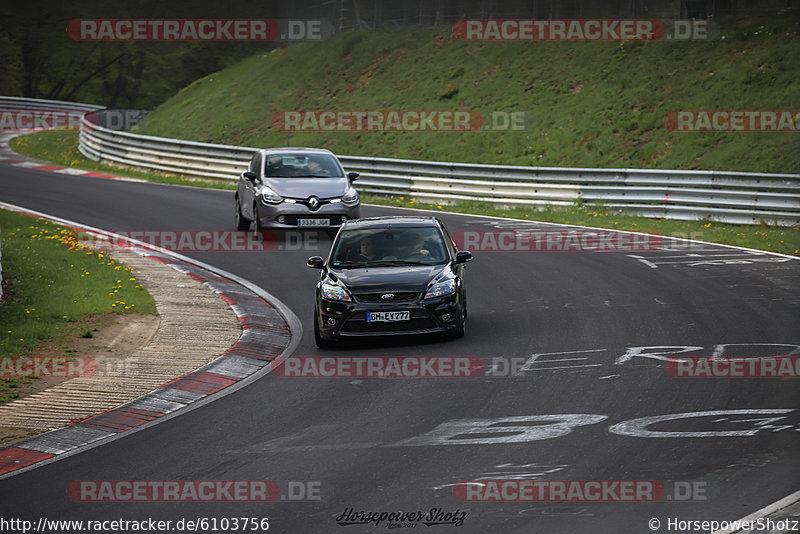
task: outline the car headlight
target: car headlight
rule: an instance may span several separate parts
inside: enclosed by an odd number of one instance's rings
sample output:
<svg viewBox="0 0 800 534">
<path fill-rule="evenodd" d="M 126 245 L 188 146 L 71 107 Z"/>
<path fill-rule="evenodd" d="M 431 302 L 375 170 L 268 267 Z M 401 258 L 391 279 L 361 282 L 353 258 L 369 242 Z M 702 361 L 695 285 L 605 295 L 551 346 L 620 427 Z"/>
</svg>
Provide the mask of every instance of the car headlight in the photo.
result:
<svg viewBox="0 0 800 534">
<path fill-rule="evenodd" d="M 454 293 L 455 289 L 455 279 L 449 279 L 444 281 L 436 283 L 429 288 L 426 293 L 424 298 L 431 298 L 443 296 L 448 295 Z"/>
<path fill-rule="evenodd" d="M 273 204 L 278 204 L 282 202 L 283 198 L 268 187 L 264 186 L 261 191 L 261 198 L 263 202 Z"/>
<path fill-rule="evenodd" d="M 323 283 L 321 288 L 322 296 L 327 299 L 331 300 L 340 301 L 352 301 L 347 291 L 343 287 L 336 285 L 327 283 Z"/>
<path fill-rule="evenodd" d="M 346 204 L 351 205 L 358 203 L 358 194 L 357 190 L 350 185 L 341 200 Z"/>
</svg>

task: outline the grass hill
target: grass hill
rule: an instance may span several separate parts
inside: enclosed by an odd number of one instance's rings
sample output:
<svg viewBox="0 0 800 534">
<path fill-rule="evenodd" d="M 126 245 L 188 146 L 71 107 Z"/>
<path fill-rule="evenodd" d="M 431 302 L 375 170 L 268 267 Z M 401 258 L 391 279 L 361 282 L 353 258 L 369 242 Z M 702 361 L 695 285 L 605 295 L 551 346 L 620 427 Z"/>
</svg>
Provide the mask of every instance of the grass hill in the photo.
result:
<svg viewBox="0 0 800 534">
<path fill-rule="evenodd" d="M 524 165 L 696 169 L 800 173 L 800 132 L 672 132 L 664 125 L 668 112 L 679 110 L 800 110 L 800 39 L 796 20 L 761 21 L 719 22 L 723 35 L 709 42 L 475 42 L 455 39 L 450 28 L 405 28 L 340 34 L 324 41 L 302 43 L 255 56 L 194 82 L 158 107 L 137 129 L 142 133 L 208 142 L 254 146 L 320 146 L 339 154 Z M 282 132 L 271 125 L 274 112 L 289 110 L 447 110 L 525 112 L 527 125 L 522 131 L 408 132 Z"/>
</svg>

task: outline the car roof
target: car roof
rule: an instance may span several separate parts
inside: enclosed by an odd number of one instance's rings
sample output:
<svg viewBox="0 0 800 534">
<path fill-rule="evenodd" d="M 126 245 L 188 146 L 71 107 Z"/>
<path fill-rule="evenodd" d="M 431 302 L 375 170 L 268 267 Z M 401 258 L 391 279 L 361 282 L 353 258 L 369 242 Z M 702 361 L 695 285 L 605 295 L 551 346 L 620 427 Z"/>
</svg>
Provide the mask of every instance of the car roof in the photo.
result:
<svg viewBox="0 0 800 534">
<path fill-rule="evenodd" d="M 375 217 L 351 220 L 346 222 L 342 225 L 348 229 L 365 229 L 378 228 L 401 227 L 440 226 L 438 218 L 430 216 L 385 216 L 381 217 Z"/>
<path fill-rule="evenodd" d="M 261 149 L 260 150 L 264 155 L 285 154 L 301 153 L 316 154 L 325 154 L 334 155 L 331 151 L 326 149 L 303 147 L 281 147 L 277 148 Z"/>
</svg>

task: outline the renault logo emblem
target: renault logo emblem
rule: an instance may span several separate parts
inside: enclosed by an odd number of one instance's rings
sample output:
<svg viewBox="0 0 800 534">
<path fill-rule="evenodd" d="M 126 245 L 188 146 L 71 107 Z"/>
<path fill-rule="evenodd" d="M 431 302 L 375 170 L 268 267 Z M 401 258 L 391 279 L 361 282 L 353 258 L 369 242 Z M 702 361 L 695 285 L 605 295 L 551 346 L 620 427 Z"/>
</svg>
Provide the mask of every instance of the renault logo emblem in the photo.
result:
<svg viewBox="0 0 800 534">
<path fill-rule="evenodd" d="M 386 294 L 381 295 L 381 299 L 386 300 L 390 300 L 394 299 L 394 294 L 388 293 Z"/>
<path fill-rule="evenodd" d="M 316 209 L 319 205 L 320 201 L 319 200 L 316 196 L 312 196 L 308 199 L 308 203 L 309 207 L 313 210 Z"/>
</svg>

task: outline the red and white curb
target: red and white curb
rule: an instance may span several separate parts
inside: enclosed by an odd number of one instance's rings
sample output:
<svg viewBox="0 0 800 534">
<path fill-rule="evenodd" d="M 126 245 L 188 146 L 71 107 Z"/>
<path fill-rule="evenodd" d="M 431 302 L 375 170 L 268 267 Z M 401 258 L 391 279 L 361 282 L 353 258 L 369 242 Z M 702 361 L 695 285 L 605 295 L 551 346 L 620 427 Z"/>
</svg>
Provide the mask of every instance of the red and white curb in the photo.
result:
<svg viewBox="0 0 800 534">
<path fill-rule="evenodd" d="M 91 416 L 74 424 L 0 447 L 0 479 L 22 472 L 60 455 L 84 450 L 90 444 L 96 445 L 130 431 L 159 423 L 178 411 L 196 407 L 236 390 L 268 373 L 290 355 L 297 345 L 302 334 L 302 328 L 298 319 L 284 304 L 259 287 L 237 276 L 185 256 L 116 234 L 1 202 L 0 207 L 46 220 L 101 237 L 124 241 L 130 246 L 130 250 L 165 264 L 210 288 L 229 304 L 242 324 L 242 333 L 238 341 L 222 356 L 194 371 L 167 383 L 155 390 L 117 408 Z"/>
<path fill-rule="evenodd" d="M 146 180 L 128 177 L 116 176 L 94 171 L 90 171 L 68 167 L 62 167 L 50 164 L 46 164 L 32 161 L 21 160 L 20 159 L 0 159 L 1 164 L 24 168 L 58 173 L 71 175 L 92 177 L 134 182 L 147 182 Z"/>
</svg>

